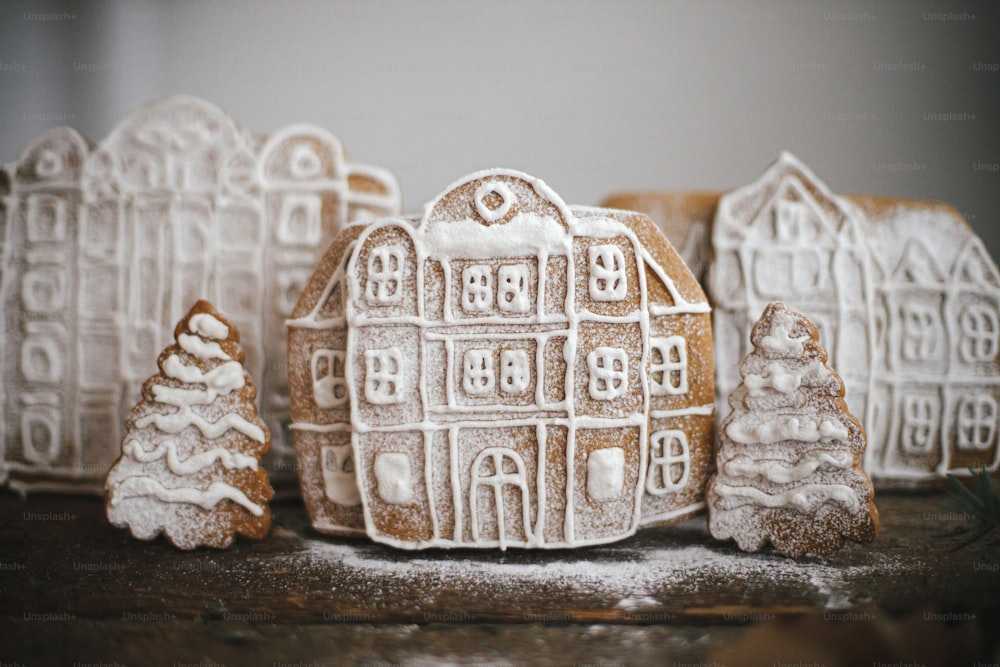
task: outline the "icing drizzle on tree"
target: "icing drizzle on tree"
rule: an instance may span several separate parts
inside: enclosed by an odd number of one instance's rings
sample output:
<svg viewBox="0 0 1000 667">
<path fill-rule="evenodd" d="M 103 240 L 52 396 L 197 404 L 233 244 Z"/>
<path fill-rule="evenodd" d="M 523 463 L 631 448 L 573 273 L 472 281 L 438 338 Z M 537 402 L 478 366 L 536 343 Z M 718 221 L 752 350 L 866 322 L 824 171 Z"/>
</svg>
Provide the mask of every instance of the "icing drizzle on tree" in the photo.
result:
<svg viewBox="0 0 1000 667">
<path fill-rule="evenodd" d="M 203 545 L 221 548 L 230 544 L 237 533 L 259 539 L 266 535 L 271 520 L 267 501 L 274 495 L 260 461 L 270 446 L 269 434 L 255 407 L 256 387 L 243 365 L 245 355 L 239 343 L 239 332 L 206 301 L 199 301 L 175 328 L 175 343 L 164 350 L 158 360 L 160 373 L 148 379 L 143 387 L 143 398 L 129 413 L 121 456 L 110 471 L 106 484 L 108 518 L 115 526 L 128 527 L 138 539 L 152 539 L 162 531 L 178 547 L 188 549 Z"/>
<path fill-rule="evenodd" d="M 859 464 L 867 442 L 865 432 L 844 401 L 844 384 L 836 372 L 827 365 L 827 355 L 814 325 L 804 316 L 778 303 L 769 304 L 751 332 L 752 350 L 739 366 L 742 382 L 728 398 L 732 412 L 722 424 L 716 460 L 718 468 L 707 489 L 710 532 L 718 539 L 735 539 L 741 550 L 757 551 L 769 540 L 780 552 L 796 558 L 807 553 L 828 554 L 840 548 L 844 538 L 864 543 L 873 540 L 878 531 L 878 519 L 870 480 Z"/>
</svg>

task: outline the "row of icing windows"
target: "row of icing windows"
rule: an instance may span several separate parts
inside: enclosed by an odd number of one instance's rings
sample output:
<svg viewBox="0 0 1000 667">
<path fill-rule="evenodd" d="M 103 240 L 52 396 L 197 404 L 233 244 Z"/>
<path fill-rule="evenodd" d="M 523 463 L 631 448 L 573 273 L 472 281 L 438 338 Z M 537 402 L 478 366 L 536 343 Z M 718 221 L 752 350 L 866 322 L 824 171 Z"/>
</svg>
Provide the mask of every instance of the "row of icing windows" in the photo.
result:
<svg viewBox="0 0 1000 667">
<path fill-rule="evenodd" d="M 527 262 L 500 265 L 495 272 L 492 266 L 484 264 L 466 266 L 462 269 L 460 307 L 464 313 L 473 315 L 491 312 L 495 305 L 501 313 L 517 315 L 530 313 L 531 309 L 531 272 Z M 403 297 L 402 283 L 405 272 L 406 252 L 402 246 L 379 246 L 371 250 L 367 263 L 366 301 L 372 306 L 390 306 L 399 304 Z M 627 294 L 627 276 L 624 256 L 620 248 L 614 245 L 595 245 L 588 249 L 589 276 L 588 288 L 591 299 L 600 302 L 623 301 Z"/>
<path fill-rule="evenodd" d="M 689 483 L 691 462 L 690 451 L 685 432 L 677 430 L 655 431 L 650 438 L 650 460 L 645 489 L 653 495 L 661 496 L 682 490 Z M 480 486 L 502 487 L 508 485 L 519 487 L 526 494 L 529 486 L 525 474 L 526 466 L 519 453 L 509 448 L 493 447 L 481 451 L 472 464 L 471 501 L 475 504 Z M 591 451 L 587 457 L 586 491 L 592 502 L 606 502 L 620 499 L 624 489 L 625 473 L 625 451 L 618 446 Z M 389 504 L 410 504 L 415 497 L 409 456 L 400 452 L 383 452 L 376 455 L 373 467 L 378 493 L 382 500 Z"/>
<path fill-rule="evenodd" d="M 902 313 L 902 332 L 901 351 L 903 358 L 913 361 L 923 361 L 932 359 L 938 354 L 944 333 L 941 324 L 941 318 L 939 309 L 917 302 L 903 304 Z M 991 361 L 996 357 L 1000 340 L 1000 326 L 996 310 L 980 304 L 975 304 L 964 307 L 958 318 L 960 338 L 958 347 L 961 358 L 967 362 Z"/>
<path fill-rule="evenodd" d="M 498 387 L 501 393 L 520 394 L 529 388 L 531 380 L 531 359 L 527 349 L 500 350 L 498 365 L 493 349 L 471 349 L 464 352 L 462 362 L 462 389 L 467 395 L 475 397 L 493 393 Z M 683 395 L 688 392 L 688 365 L 685 339 L 681 336 L 651 338 L 650 389 L 653 396 Z M 368 402 L 379 405 L 403 402 L 403 357 L 399 347 L 365 350 L 365 375 L 364 396 Z M 624 349 L 612 347 L 598 347 L 587 354 L 588 391 L 592 400 L 609 401 L 628 394 L 628 356 Z M 318 407 L 326 409 L 347 405 L 348 397 L 344 350 L 317 349 L 311 357 L 311 373 L 314 399 Z"/>
<path fill-rule="evenodd" d="M 962 450 L 973 451 L 982 451 L 992 446 L 996 437 L 998 417 L 998 405 L 992 394 L 964 395 L 959 402 L 957 412 L 957 447 Z M 905 452 L 913 454 L 926 454 L 931 453 L 936 442 L 940 423 L 941 412 L 936 398 L 931 396 L 909 396 L 903 401 L 902 420 L 902 447 Z"/>
</svg>

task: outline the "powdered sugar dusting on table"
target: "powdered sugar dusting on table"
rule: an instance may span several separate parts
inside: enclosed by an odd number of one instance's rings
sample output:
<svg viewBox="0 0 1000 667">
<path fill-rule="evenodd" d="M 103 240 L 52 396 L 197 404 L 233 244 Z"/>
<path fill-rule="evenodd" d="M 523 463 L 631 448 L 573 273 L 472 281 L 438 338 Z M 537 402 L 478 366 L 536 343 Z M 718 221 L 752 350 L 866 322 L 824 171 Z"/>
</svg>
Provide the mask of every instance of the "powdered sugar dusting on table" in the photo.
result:
<svg viewBox="0 0 1000 667">
<path fill-rule="evenodd" d="M 432 557 L 401 556 L 383 547 L 370 544 L 329 542 L 318 539 L 304 541 L 301 550 L 289 558 L 315 566 L 327 563 L 349 569 L 358 578 L 381 588 L 394 584 L 418 586 L 430 596 L 436 582 L 448 579 L 450 587 L 468 586 L 470 590 L 489 591 L 491 596 L 556 587 L 619 600 L 615 607 L 628 613 L 672 604 L 671 593 L 693 593 L 704 588 L 708 581 L 744 581 L 751 585 L 788 585 L 804 591 L 813 590 L 825 609 L 842 609 L 868 601 L 851 599 L 847 592 L 857 580 L 874 576 L 889 577 L 926 568 L 918 558 L 901 559 L 879 554 L 864 554 L 865 563 L 841 565 L 827 558 L 795 562 L 776 553 L 745 554 L 721 545 L 654 546 L 625 543 L 600 548 L 600 560 L 596 550 L 575 554 L 544 554 L 535 562 L 509 562 L 500 555 L 427 553 Z"/>
</svg>

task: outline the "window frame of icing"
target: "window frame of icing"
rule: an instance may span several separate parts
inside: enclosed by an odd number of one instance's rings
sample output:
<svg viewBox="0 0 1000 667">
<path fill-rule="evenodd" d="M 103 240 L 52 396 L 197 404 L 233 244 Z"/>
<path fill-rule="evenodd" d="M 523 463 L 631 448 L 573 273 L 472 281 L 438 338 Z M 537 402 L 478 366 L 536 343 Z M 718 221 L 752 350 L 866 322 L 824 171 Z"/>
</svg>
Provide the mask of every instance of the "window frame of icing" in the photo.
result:
<svg viewBox="0 0 1000 667">
<path fill-rule="evenodd" d="M 646 492 L 654 496 L 664 496 L 679 492 L 685 489 L 690 481 L 691 461 L 690 445 L 686 432 L 680 429 L 661 429 L 649 434 L 649 460 L 645 488 Z M 682 473 L 676 483 L 673 479 L 672 469 L 673 465 L 681 465 Z M 679 444 L 681 451 L 678 455 L 673 454 L 672 446 L 675 442 Z M 656 444 L 660 445 L 660 453 L 656 454 Z"/>
</svg>

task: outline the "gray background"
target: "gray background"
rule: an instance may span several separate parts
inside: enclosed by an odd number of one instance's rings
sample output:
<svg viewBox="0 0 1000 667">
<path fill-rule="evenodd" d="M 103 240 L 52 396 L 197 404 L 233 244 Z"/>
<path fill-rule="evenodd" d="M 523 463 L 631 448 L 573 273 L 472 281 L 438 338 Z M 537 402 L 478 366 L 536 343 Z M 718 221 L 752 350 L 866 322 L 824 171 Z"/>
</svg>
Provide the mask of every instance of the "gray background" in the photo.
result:
<svg viewBox="0 0 1000 667">
<path fill-rule="evenodd" d="M 572 2 L 379 1 L 285 2 L 211 0 L 204 2 L 3 2 L 0 6 L 0 161 L 12 161 L 32 138 L 54 125 L 72 125 L 94 141 L 103 137 L 116 120 L 147 101 L 178 92 L 195 93 L 223 108 L 250 129 L 267 133 L 292 122 L 315 122 L 338 134 L 357 161 L 389 167 L 401 180 L 406 210 L 411 212 L 466 172 L 494 166 L 518 168 L 547 180 L 569 203 L 592 204 L 614 191 L 633 189 L 729 189 L 753 180 L 785 148 L 803 158 L 836 192 L 939 199 L 955 204 L 984 238 L 994 258 L 1000 255 L 1000 131 L 1000 2 L 632 2 L 625 0 L 580 0 Z"/>
</svg>

